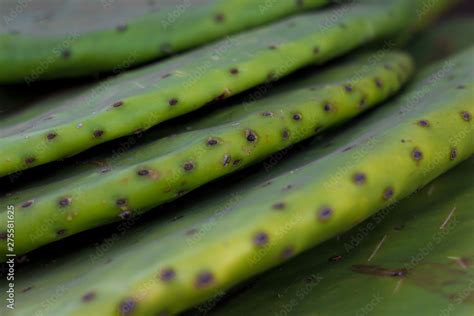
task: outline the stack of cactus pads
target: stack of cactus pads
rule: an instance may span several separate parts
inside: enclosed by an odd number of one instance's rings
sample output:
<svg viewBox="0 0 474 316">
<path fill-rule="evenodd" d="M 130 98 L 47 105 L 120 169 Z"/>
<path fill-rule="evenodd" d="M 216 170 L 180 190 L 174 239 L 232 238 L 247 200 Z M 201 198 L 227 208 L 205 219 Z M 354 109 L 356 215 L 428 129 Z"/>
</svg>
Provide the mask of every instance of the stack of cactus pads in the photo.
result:
<svg viewBox="0 0 474 316">
<path fill-rule="evenodd" d="M 181 0 L 27 1 L 5 0 L 0 2 L 0 181 L 0 314 L 25 316 L 190 315 L 474 315 L 474 26 L 469 1 L 430 0 Z"/>
</svg>

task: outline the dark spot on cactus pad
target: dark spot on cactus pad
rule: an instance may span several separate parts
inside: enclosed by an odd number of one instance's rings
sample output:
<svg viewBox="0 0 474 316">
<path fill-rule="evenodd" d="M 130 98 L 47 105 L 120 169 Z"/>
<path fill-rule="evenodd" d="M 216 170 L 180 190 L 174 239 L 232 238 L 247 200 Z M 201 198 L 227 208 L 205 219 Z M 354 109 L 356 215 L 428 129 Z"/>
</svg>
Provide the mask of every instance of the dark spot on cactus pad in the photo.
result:
<svg viewBox="0 0 474 316">
<path fill-rule="evenodd" d="M 175 269 L 169 268 L 165 268 L 160 271 L 159 277 L 163 282 L 167 282 L 171 281 L 175 278 L 176 274 L 174 270 Z"/>
<path fill-rule="evenodd" d="M 32 288 L 32 286 L 28 286 L 28 287 L 22 289 L 21 292 L 24 293 L 30 291 Z"/>
<path fill-rule="evenodd" d="M 350 85 L 348 84 L 344 86 L 345 91 L 348 92 L 352 92 L 353 91 L 353 87 Z"/>
<path fill-rule="evenodd" d="M 457 158 L 458 152 L 457 154 L 457 150 L 456 148 L 452 148 L 450 152 L 450 160 L 454 160 Z"/>
<path fill-rule="evenodd" d="M 379 276 L 399 277 L 403 277 L 408 274 L 408 270 L 403 268 L 401 269 L 391 269 L 383 268 L 378 266 L 370 265 L 356 264 L 358 265 L 352 265 L 351 270 L 358 273 Z"/>
<path fill-rule="evenodd" d="M 246 133 L 246 137 L 247 141 L 252 142 L 256 141 L 257 140 L 257 136 L 252 130 L 248 129 L 247 129 L 245 133 Z"/>
<path fill-rule="evenodd" d="M 116 29 L 118 32 L 123 32 L 127 29 L 127 25 L 125 24 L 121 24 L 117 26 Z"/>
<path fill-rule="evenodd" d="M 225 155 L 223 161 L 223 165 L 226 166 L 231 162 L 231 156 L 229 155 Z"/>
<path fill-rule="evenodd" d="M 116 205 L 120 207 L 122 207 L 126 205 L 127 203 L 127 199 L 123 198 L 120 198 L 116 200 Z"/>
<path fill-rule="evenodd" d="M 273 210 L 274 209 L 277 210 L 281 210 L 285 208 L 285 203 L 281 202 L 279 202 L 272 205 Z"/>
<path fill-rule="evenodd" d="M 273 116 L 273 113 L 269 111 L 266 111 L 262 113 L 262 116 L 266 117 L 270 117 Z"/>
<path fill-rule="evenodd" d="M 294 251 L 293 247 L 290 246 L 286 248 L 282 251 L 281 255 L 282 259 L 287 259 L 291 257 L 294 253 Z"/>
<path fill-rule="evenodd" d="M 63 198 L 59 200 L 58 204 L 62 207 L 63 207 L 67 206 L 71 204 L 71 198 Z"/>
<path fill-rule="evenodd" d="M 357 172 L 359 173 L 355 173 L 352 178 L 354 183 L 358 185 L 362 185 L 365 184 L 367 179 L 365 174 L 363 173 Z"/>
<path fill-rule="evenodd" d="M 33 203 L 33 200 L 31 200 L 24 202 L 21 206 L 21 208 L 26 208 L 30 207 Z"/>
<path fill-rule="evenodd" d="M 394 189 L 392 187 L 389 187 L 385 188 L 385 189 L 383 193 L 383 198 L 384 200 L 388 200 L 392 198 L 394 193 Z"/>
<path fill-rule="evenodd" d="M 463 111 L 462 113 L 461 111 L 461 116 L 463 120 L 468 122 L 471 121 L 472 117 L 471 113 L 467 112 L 468 111 Z"/>
<path fill-rule="evenodd" d="M 175 98 L 173 98 L 168 101 L 168 102 L 170 106 L 173 106 L 177 104 L 178 102 L 179 101 Z"/>
<path fill-rule="evenodd" d="M 381 79 L 379 78 L 375 78 L 375 81 L 374 79 L 377 88 L 381 88 L 383 87 L 383 83 Z"/>
<path fill-rule="evenodd" d="M 57 134 L 55 132 L 51 132 L 47 134 L 47 139 L 50 140 L 54 140 L 52 139 L 56 138 Z"/>
<path fill-rule="evenodd" d="M 292 119 L 295 121 L 300 121 L 302 117 L 302 115 L 298 113 L 294 113 L 296 114 L 293 114 Z"/>
<path fill-rule="evenodd" d="M 31 164 L 35 162 L 36 160 L 36 158 L 34 157 L 28 157 L 25 159 L 25 163 L 27 164 Z"/>
<path fill-rule="evenodd" d="M 263 246 L 267 244 L 269 239 L 268 235 L 264 232 L 259 232 L 261 233 L 258 233 L 254 236 L 253 241 L 256 246 Z"/>
<path fill-rule="evenodd" d="M 118 101 L 114 103 L 113 106 L 113 107 L 118 108 L 116 107 L 121 107 L 123 105 L 123 101 Z"/>
<path fill-rule="evenodd" d="M 282 190 L 282 191 L 286 192 L 290 190 L 293 186 L 290 184 L 286 185 Z"/>
<path fill-rule="evenodd" d="M 225 20 L 225 15 L 222 13 L 218 13 L 214 16 L 214 20 L 217 22 L 221 22 Z"/>
<path fill-rule="evenodd" d="M 329 112 L 332 111 L 333 107 L 330 103 L 326 102 L 325 104 L 324 102 L 323 108 L 325 112 Z"/>
<path fill-rule="evenodd" d="M 188 172 L 193 170 L 194 168 L 194 163 L 192 162 L 186 162 L 183 167 L 184 170 Z"/>
<path fill-rule="evenodd" d="M 131 218 L 132 214 L 128 211 L 124 211 L 120 213 L 119 216 L 121 219 L 125 220 Z"/>
<path fill-rule="evenodd" d="M 66 229 L 60 229 L 56 232 L 57 236 L 63 237 L 61 236 L 64 236 L 66 233 Z"/>
<path fill-rule="evenodd" d="M 333 212 L 331 208 L 327 207 L 322 207 L 318 212 L 318 219 L 321 221 L 327 221 L 332 216 L 332 212 Z"/>
<path fill-rule="evenodd" d="M 82 301 L 85 302 L 89 302 L 93 300 L 96 297 L 96 293 L 94 292 L 89 292 L 85 294 L 82 297 Z"/>
<path fill-rule="evenodd" d="M 417 124 L 422 127 L 428 127 L 430 125 L 428 120 L 419 120 Z"/>
<path fill-rule="evenodd" d="M 423 154 L 418 148 L 414 148 L 412 151 L 411 155 L 412 157 L 415 161 L 419 161 L 422 160 L 423 156 Z"/>
<path fill-rule="evenodd" d="M 195 285 L 196 288 L 203 288 L 207 287 L 213 283 L 214 281 L 214 277 L 212 273 L 210 272 L 205 271 L 198 274 L 196 278 Z"/>
<path fill-rule="evenodd" d="M 238 166 L 241 162 L 241 160 L 239 159 L 235 159 L 237 160 L 234 160 L 233 164 L 234 166 Z"/>
<path fill-rule="evenodd" d="M 71 51 L 68 49 L 64 49 L 63 51 L 62 49 L 61 56 L 64 59 L 69 59 L 71 55 Z"/>
<path fill-rule="evenodd" d="M 267 82 L 271 82 L 276 81 L 277 78 L 275 73 L 272 71 L 268 73 L 267 78 Z"/>
<path fill-rule="evenodd" d="M 330 262 L 337 262 L 341 260 L 342 258 L 342 256 L 340 255 L 336 255 L 331 257 L 327 260 Z"/>
<path fill-rule="evenodd" d="M 7 232 L 0 232 L 0 240 L 6 240 L 7 238 Z"/>
<path fill-rule="evenodd" d="M 240 71 L 236 68 L 232 68 L 231 67 L 230 72 L 232 75 L 237 75 L 239 72 Z"/>
<path fill-rule="evenodd" d="M 352 146 L 349 146 L 343 149 L 343 152 L 345 152 L 349 151 L 354 148 L 354 145 L 350 145 Z"/>
<path fill-rule="evenodd" d="M 135 308 L 136 308 L 137 302 L 132 298 L 126 298 L 128 299 L 124 299 L 119 305 L 119 312 L 121 316 L 124 316 L 131 315 Z"/>
<path fill-rule="evenodd" d="M 167 73 L 161 76 L 162 80 L 163 79 L 167 78 L 171 76 L 171 73 Z"/>
<path fill-rule="evenodd" d="M 284 129 L 282 133 L 283 140 L 284 138 L 285 140 L 289 139 L 290 133 L 287 129 Z"/>
<path fill-rule="evenodd" d="M 318 46 L 314 46 L 316 47 L 313 47 L 313 53 L 315 54 L 319 54 L 320 52 L 320 48 Z"/>
<path fill-rule="evenodd" d="M 96 138 L 97 138 L 101 137 L 104 133 L 104 131 L 102 130 L 96 130 L 93 132 L 93 136 Z"/>
<path fill-rule="evenodd" d="M 139 169 L 141 170 L 137 171 L 137 174 L 140 176 L 145 176 L 149 175 L 149 171 L 145 169 Z"/>
<path fill-rule="evenodd" d="M 195 234 L 195 232 L 196 234 L 198 230 L 196 228 L 192 228 L 188 230 L 185 232 L 186 237 L 187 236 L 191 236 Z"/>
<path fill-rule="evenodd" d="M 207 145 L 212 146 L 216 145 L 218 144 L 218 140 L 213 138 L 209 138 L 207 141 Z"/>
<path fill-rule="evenodd" d="M 278 48 L 277 47 L 276 45 L 271 45 L 267 48 L 274 50 Z"/>
<path fill-rule="evenodd" d="M 463 85 L 459 85 L 455 88 L 460 89 L 465 89 L 465 86 Z"/>
</svg>

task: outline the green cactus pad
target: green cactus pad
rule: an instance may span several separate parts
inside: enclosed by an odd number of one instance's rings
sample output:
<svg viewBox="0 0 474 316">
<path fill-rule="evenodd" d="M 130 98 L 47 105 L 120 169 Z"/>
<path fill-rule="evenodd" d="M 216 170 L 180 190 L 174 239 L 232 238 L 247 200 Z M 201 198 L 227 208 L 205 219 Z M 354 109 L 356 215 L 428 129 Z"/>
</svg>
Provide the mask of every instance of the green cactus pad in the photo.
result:
<svg viewBox="0 0 474 316">
<path fill-rule="evenodd" d="M 222 291 L 285 261 L 295 255 L 353 227 L 383 208 L 412 193 L 474 153 L 474 139 L 472 94 L 473 90 L 472 76 L 471 49 L 422 72 L 408 91 L 398 99 L 369 113 L 365 118 L 343 128 L 335 135 L 329 134 L 293 156 L 243 179 L 234 178 L 192 193 L 187 199 L 161 208 L 172 212 L 156 218 L 147 218 L 126 234 L 127 226 L 112 227 L 113 232 L 100 243 L 92 242 L 81 249 L 77 246 L 68 251 L 65 244 L 52 248 L 53 257 L 47 258 L 45 249 L 41 250 L 42 262 L 31 257 L 31 263 L 19 268 L 16 285 L 20 291 L 17 295 L 18 306 L 14 315 L 29 315 L 40 312 L 50 315 L 161 315 L 182 311 L 208 299 L 221 297 Z M 454 77 L 449 80 L 431 80 L 447 66 Z"/>
<path fill-rule="evenodd" d="M 403 27 L 409 20 L 407 12 L 411 6 L 409 1 L 400 1 L 395 3 L 353 4 L 343 7 L 331 8 L 320 13 L 310 13 L 291 18 L 258 30 L 228 38 L 211 46 L 104 81 L 96 85 L 81 88 L 74 92 L 66 92 L 23 107 L 0 118 L 0 176 L 8 174 L 69 156 L 109 140 L 147 129 L 161 122 L 194 110 L 216 100 L 223 99 L 267 81 L 277 79 L 309 64 L 324 62 L 371 40 L 387 36 Z"/>
<path fill-rule="evenodd" d="M 327 2 L 326 0 L 308 0 L 304 1 L 284 0 L 275 1 L 259 0 L 169 0 L 151 1 L 147 0 L 119 1 L 114 0 L 88 1 L 43 0 L 39 3 L 27 1 L 4 0 L 0 6 L 2 13 L 0 41 L 0 83 L 25 82 L 29 83 L 37 80 L 77 76 L 104 71 L 112 71 L 118 67 L 125 68 L 202 44 L 235 32 L 254 27 L 297 12 L 321 6 Z"/>
<path fill-rule="evenodd" d="M 290 79 L 293 83 L 284 84 L 273 88 L 277 92 L 260 100 L 236 105 L 198 121 L 185 122 L 166 131 L 159 130 L 148 137 L 149 141 L 126 152 L 114 151 L 110 154 L 87 159 L 93 163 L 54 171 L 54 176 L 36 183 L 28 183 L 28 187 L 0 199 L 0 206 L 13 204 L 26 211 L 16 214 L 16 253 L 24 253 L 45 244 L 90 228 L 119 220 L 181 196 L 205 183 L 254 163 L 277 151 L 294 144 L 319 132 L 353 117 L 394 94 L 411 75 L 413 67 L 410 57 L 404 53 L 386 52 L 382 56 L 375 53 L 352 57 L 345 64 L 332 67 L 321 73 L 321 69 L 315 69 L 305 76 Z M 0 228 L 7 218 L 4 211 L 0 217 Z M 0 245 L 0 254 L 7 251 L 3 241 Z M 131 137 L 126 143 L 135 144 Z M 163 139 L 163 135 L 173 135 Z"/>
<path fill-rule="evenodd" d="M 408 315 L 445 315 L 472 316 L 474 297 L 474 246 L 470 241 L 474 228 L 474 187 L 471 182 L 474 171 L 474 158 L 471 158 L 400 203 L 383 210 L 340 237 L 315 248 L 255 280 L 233 297 L 219 296 L 217 301 L 211 301 L 188 314 L 195 315 L 314 315 L 326 316 L 381 315 L 391 316 Z M 210 312 L 220 301 L 225 303 Z"/>
</svg>

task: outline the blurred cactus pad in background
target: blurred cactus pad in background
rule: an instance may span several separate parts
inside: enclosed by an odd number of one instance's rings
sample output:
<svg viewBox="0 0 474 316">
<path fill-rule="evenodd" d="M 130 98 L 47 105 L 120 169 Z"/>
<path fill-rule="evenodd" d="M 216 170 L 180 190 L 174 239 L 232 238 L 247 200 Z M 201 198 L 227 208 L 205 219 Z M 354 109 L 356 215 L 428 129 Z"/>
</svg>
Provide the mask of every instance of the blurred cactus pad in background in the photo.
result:
<svg viewBox="0 0 474 316">
<path fill-rule="evenodd" d="M 293 315 L 297 316 L 404 315 L 474 316 L 474 28 L 474 14 L 472 1 L 436 0 L 100 0 L 0 0 L 0 315 L 41 316 Z"/>
</svg>

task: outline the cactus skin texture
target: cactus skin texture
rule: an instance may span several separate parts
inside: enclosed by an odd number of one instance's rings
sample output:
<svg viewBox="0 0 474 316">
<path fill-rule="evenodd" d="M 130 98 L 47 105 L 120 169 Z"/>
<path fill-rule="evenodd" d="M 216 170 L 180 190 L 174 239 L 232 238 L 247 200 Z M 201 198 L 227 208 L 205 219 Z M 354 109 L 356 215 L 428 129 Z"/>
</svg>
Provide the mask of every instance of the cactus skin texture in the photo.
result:
<svg viewBox="0 0 474 316">
<path fill-rule="evenodd" d="M 18 212 L 16 219 L 15 250 L 19 254 L 84 230 L 125 218 L 178 197 L 212 180 L 250 165 L 282 149 L 347 120 L 381 102 L 399 90 L 412 74 L 413 66 L 410 56 L 400 52 L 387 52 L 382 57 L 373 52 L 350 58 L 345 64 L 332 67 L 321 73 L 319 69 L 292 81 L 293 83 L 280 85 L 272 96 L 250 103 L 239 104 L 204 118 L 200 121 L 191 120 L 192 129 L 185 123 L 166 132 L 173 137 L 162 138 L 152 134 L 147 138 L 155 140 L 120 155 L 112 154 L 90 159 L 96 163 L 67 168 L 36 184 L 28 183 L 28 187 L 0 199 L 0 206 L 15 205 L 26 212 Z M 0 228 L 6 226 L 7 217 L 5 211 L 0 217 Z M 6 254 L 6 243 L 0 242 L 0 253 Z"/>
<path fill-rule="evenodd" d="M 325 316 L 334 315 L 384 315 L 388 316 L 409 315 L 445 315 L 468 316 L 472 315 L 474 296 L 472 288 L 474 283 L 474 246 L 469 241 L 474 230 L 474 213 L 471 208 L 474 203 L 474 187 L 471 182 L 474 171 L 474 158 L 470 158 L 398 204 L 382 210 L 371 218 L 339 237 L 321 245 L 256 279 L 250 289 L 242 291 L 234 297 L 219 297 L 219 302 L 226 302 L 211 312 L 207 311 L 206 315 L 313 315 L 317 310 L 317 315 Z M 195 309 L 188 315 L 200 315 L 204 314 Z M 216 306 L 214 302 L 204 306 Z M 341 302 L 341 297 L 350 299 Z"/>
<path fill-rule="evenodd" d="M 36 103 L 0 119 L 0 176 L 12 173 L 69 156 L 109 140 L 147 129 L 161 122 L 194 110 L 217 99 L 222 99 L 263 83 L 270 79 L 277 79 L 307 65 L 322 62 L 340 55 L 371 40 L 388 36 L 403 27 L 411 18 L 407 15 L 412 3 L 404 0 L 393 3 L 357 4 L 327 9 L 321 12 L 301 15 L 252 32 L 244 33 L 182 56 L 138 70 L 75 92 L 61 94 Z M 340 19 L 331 19 L 336 14 Z"/>
<path fill-rule="evenodd" d="M 61 299 L 46 307 L 49 315 L 155 315 L 180 312 L 208 299 L 218 297 L 221 291 L 260 273 L 311 247 L 348 230 L 385 207 L 421 188 L 444 172 L 470 157 L 474 152 L 473 108 L 471 95 L 473 90 L 472 77 L 471 49 L 422 72 L 409 90 L 391 103 L 378 108 L 369 115 L 337 133 L 324 136 L 322 140 L 316 140 L 305 149 L 275 165 L 266 172 L 262 170 L 245 179 L 229 179 L 228 185 L 221 183 L 193 192 L 189 198 L 164 207 L 174 212 L 154 219 L 148 218 L 125 236 L 119 235 L 120 227 L 110 238 L 106 247 L 88 244 L 82 250 L 75 246 L 72 254 L 67 255 L 63 244 L 60 256 L 53 248 L 54 268 L 42 267 L 40 262 L 32 262 L 18 270 L 17 288 L 31 289 L 17 295 L 19 305 L 15 315 L 30 315 L 35 311 L 46 311 L 40 304 L 55 295 L 59 286 L 66 286 Z M 453 80 L 429 80 L 446 65 L 452 65 Z M 42 260 L 49 261 L 43 248 Z M 422 91 L 425 97 L 414 99 Z"/>
<path fill-rule="evenodd" d="M 303 1 L 285 0 L 269 2 L 265 0 L 190 0 L 183 1 L 161 0 L 156 3 L 144 0 L 132 1 L 63 1 L 44 0 L 39 3 L 27 3 L 18 14 L 18 1 L 8 0 L 2 3 L 4 30 L 0 35 L 0 83 L 27 82 L 45 79 L 79 76 L 104 71 L 112 71 L 116 67 L 125 63 L 127 67 L 187 49 L 245 29 L 251 28 L 294 13 L 322 6 L 327 0 L 315 0 Z M 42 21 L 37 19 L 43 14 Z"/>
</svg>

